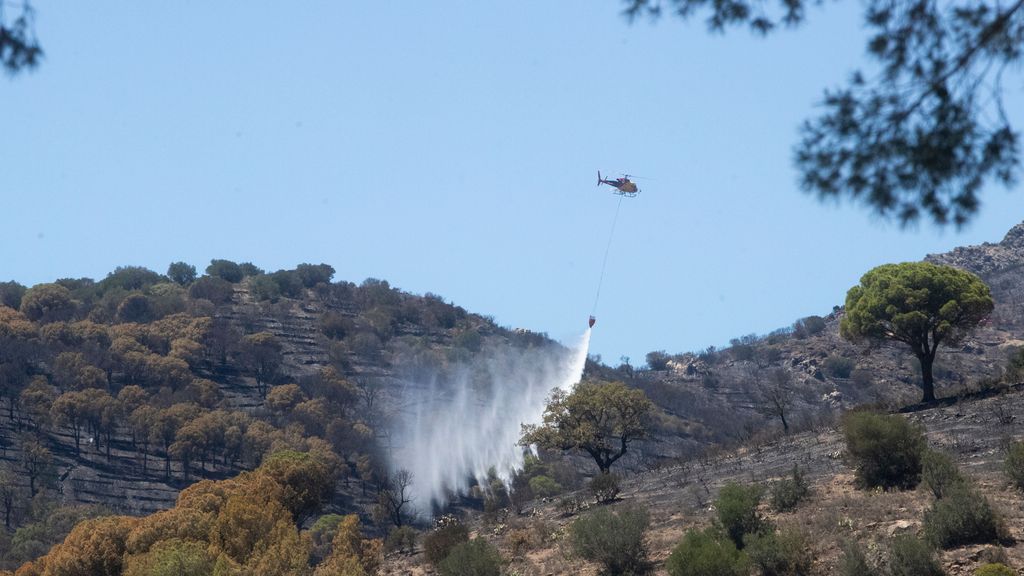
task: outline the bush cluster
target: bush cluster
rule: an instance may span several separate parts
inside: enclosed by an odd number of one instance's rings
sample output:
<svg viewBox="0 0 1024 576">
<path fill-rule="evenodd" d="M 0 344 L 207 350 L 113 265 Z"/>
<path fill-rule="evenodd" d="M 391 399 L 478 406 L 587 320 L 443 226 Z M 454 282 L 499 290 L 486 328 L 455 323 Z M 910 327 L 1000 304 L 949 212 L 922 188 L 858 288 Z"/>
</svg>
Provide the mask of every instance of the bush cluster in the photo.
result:
<svg viewBox="0 0 1024 576">
<path fill-rule="evenodd" d="M 752 485 L 746 486 L 731 482 L 725 485 L 720 491 L 715 503 L 719 523 L 739 550 L 744 547 L 744 536 L 759 532 L 767 525 L 756 509 L 762 497 L 762 490 L 760 486 Z"/>
<path fill-rule="evenodd" d="M 922 456 L 926 446 L 926 442 L 921 426 L 909 422 L 900 416 L 875 414 L 867 412 L 851 412 L 843 416 L 843 432 L 849 456 L 856 468 L 857 484 L 864 488 L 874 487 L 912 489 L 919 483 L 922 469 Z"/>
<path fill-rule="evenodd" d="M 459 544 L 453 548 L 444 560 L 439 563 L 438 570 L 441 576 L 500 576 L 502 560 L 498 550 L 484 539 L 478 538 Z"/>
<path fill-rule="evenodd" d="M 980 566 L 975 572 L 975 576 L 1016 576 L 1016 572 L 1004 564 L 998 563 L 990 563 Z"/>
<path fill-rule="evenodd" d="M 750 560 L 744 552 L 738 549 L 732 540 L 717 532 L 716 528 L 708 528 L 702 531 L 689 530 L 680 543 L 673 550 L 666 563 L 666 568 L 670 576 L 747 576 L 750 571 Z"/>
<path fill-rule="evenodd" d="M 943 497 L 935 502 L 924 518 L 924 531 L 931 543 L 945 549 L 953 548 L 970 544 L 996 542 L 1006 533 L 1002 521 L 993 509 L 987 498 L 970 485 L 962 482 L 943 493 Z"/>
<path fill-rule="evenodd" d="M 838 576 L 879 576 L 879 572 L 869 564 L 863 549 L 855 542 L 851 541 L 847 541 L 842 544 L 842 554 L 840 558 L 838 569 Z"/>
<path fill-rule="evenodd" d="M 824 362 L 823 367 L 826 374 L 834 378 L 849 378 L 856 367 L 855 361 L 851 359 L 842 356 L 832 355 L 827 358 Z"/>
<path fill-rule="evenodd" d="M 393 529 L 388 535 L 385 541 L 385 549 L 390 552 L 396 551 L 413 552 L 418 536 L 417 531 L 410 526 L 402 526 Z"/>
<path fill-rule="evenodd" d="M 826 327 L 826 323 L 823 317 L 817 316 L 809 316 L 795 322 L 793 326 L 793 336 L 799 339 L 804 339 L 822 332 Z"/>
<path fill-rule="evenodd" d="M 813 562 L 813 557 L 808 540 L 804 534 L 794 529 L 784 529 L 777 531 L 769 531 L 748 535 L 745 540 L 746 544 L 744 550 L 749 556 L 754 565 L 758 566 L 761 571 L 762 576 L 809 576 Z"/>
<path fill-rule="evenodd" d="M 771 488 L 770 498 L 773 509 L 780 512 L 792 511 L 803 500 L 809 495 L 810 491 L 809 485 L 798 466 L 795 463 L 790 478 L 785 478 L 775 483 Z"/>
<path fill-rule="evenodd" d="M 598 503 L 606 503 L 614 501 L 617 497 L 621 490 L 620 481 L 618 476 L 611 473 L 601 474 L 593 478 L 589 484 L 588 489 L 595 498 Z"/>
<path fill-rule="evenodd" d="M 426 560 L 437 567 L 456 546 L 469 541 L 469 533 L 466 526 L 452 516 L 443 516 L 435 522 L 435 528 L 422 538 Z"/>
<path fill-rule="evenodd" d="M 628 505 L 615 512 L 607 508 L 601 508 L 578 518 L 570 527 L 570 541 L 575 552 L 583 558 L 600 563 L 608 574 L 612 574 L 625 576 L 643 574 L 648 571 L 647 552 L 643 542 L 645 533 L 649 525 L 649 514 L 645 508 L 634 505 Z"/>
<path fill-rule="evenodd" d="M 941 499 L 956 487 L 962 485 L 965 481 L 950 457 L 944 453 L 933 450 L 926 450 L 922 458 L 922 483 L 932 492 L 936 499 Z"/>
<path fill-rule="evenodd" d="M 890 545 L 890 562 L 889 575 L 894 576 L 945 576 L 945 572 L 936 557 L 934 549 L 927 543 L 913 536 L 907 535 L 895 537 Z"/>
<path fill-rule="evenodd" d="M 558 504 L 558 510 L 562 516 L 571 516 L 583 510 L 587 507 L 587 502 L 580 497 L 572 494 L 561 499 Z"/>
<path fill-rule="evenodd" d="M 1005 472 L 1013 484 L 1019 489 L 1024 489 L 1024 442 L 1015 442 L 1010 445 L 1004 462 Z"/>
</svg>

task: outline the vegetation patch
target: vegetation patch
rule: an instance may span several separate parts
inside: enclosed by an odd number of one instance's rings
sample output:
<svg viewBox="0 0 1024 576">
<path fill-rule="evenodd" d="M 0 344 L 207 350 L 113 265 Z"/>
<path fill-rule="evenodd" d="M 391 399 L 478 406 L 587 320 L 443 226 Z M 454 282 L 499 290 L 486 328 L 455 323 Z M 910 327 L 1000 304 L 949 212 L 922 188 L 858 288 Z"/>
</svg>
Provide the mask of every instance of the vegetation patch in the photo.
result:
<svg viewBox="0 0 1024 576">
<path fill-rule="evenodd" d="M 733 541 L 716 529 L 710 527 L 700 531 L 690 529 L 680 543 L 673 550 L 666 563 L 666 568 L 670 576 L 747 576 L 750 571 L 750 561 L 746 553 L 738 549 Z"/>
<path fill-rule="evenodd" d="M 843 416 L 843 432 L 848 454 L 852 464 L 856 467 L 856 481 L 861 488 L 872 488 L 876 487 L 910 489 L 916 487 L 920 480 L 922 467 L 922 458 L 926 445 L 923 429 L 920 425 L 910 423 L 903 417 L 892 415 L 883 415 L 866 412 L 851 412 Z"/>
<path fill-rule="evenodd" d="M 645 508 L 635 505 L 628 505 L 615 512 L 608 508 L 601 508 L 578 518 L 570 527 L 570 539 L 573 550 L 581 557 L 601 564 L 607 574 L 628 576 L 648 573 L 649 567 L 644 540 L 644 536 L 649 526 L 649 514 Z"/>
</svg>

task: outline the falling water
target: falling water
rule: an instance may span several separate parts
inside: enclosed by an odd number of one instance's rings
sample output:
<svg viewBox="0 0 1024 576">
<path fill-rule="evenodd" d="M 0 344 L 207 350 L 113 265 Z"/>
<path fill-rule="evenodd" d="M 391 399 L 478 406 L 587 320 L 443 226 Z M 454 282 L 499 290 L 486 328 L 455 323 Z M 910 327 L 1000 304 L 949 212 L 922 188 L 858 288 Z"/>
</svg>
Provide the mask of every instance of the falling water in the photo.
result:
<svg viewBox="0 0 1024 576">
<path fill-rule="evenodd" d="M 489 469 L 493 468 L 500 479 L 508 482 L 515 470 L 523 467 L 523 449 L 518 444 L 522 424 L 536 424 L 541 422 L 547 399 L 555 388 L 569 392 L 581 378 L 588 353 L 591 333 L 589 328 L 575 347 L 567 348 L 556 346 L 521 349 L 507 345 L 483 348 L 472 362 L 455 370 L 454 377 L 442 384 L 435 379 L 429 385 L 419 388 L 409 400 L 408 418 L 401 418 L 394 431 L 397 447 L 393 454 L 393 469 L 404 468 L 413 473 L 413 504 L 419 511 L 429 514 L 432 503 L 443 503 L 448 493 L 468 489 L 470 477 L 484 485 Z"/>
</svg>

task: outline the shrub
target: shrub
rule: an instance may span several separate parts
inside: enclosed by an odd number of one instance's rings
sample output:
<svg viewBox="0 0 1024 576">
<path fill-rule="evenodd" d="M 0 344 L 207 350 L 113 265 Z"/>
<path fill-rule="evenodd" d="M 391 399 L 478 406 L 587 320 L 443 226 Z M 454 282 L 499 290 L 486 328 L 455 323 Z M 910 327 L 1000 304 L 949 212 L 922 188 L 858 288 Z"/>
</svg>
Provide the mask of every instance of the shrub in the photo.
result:
<svg viewBox="0 0 1024 576">
<path fill-rule="evenodd" d="M 474 538 L 473 540 L 459 544 L 454 547 L 438 567 L 439 573 L 443 576 L 499 576 L 502 561 L 498 550 L 483 538 Z"/>
<path fill-rule="evenodd" d="M 1004 380 L 1011 383 L 1017 383 L 1024 379 L 1024 348 L 1019 348 L 1012 353 L 1005 369 Z"/>
<path fill-rule="evenodd" d="M 570 541 L 575 552 L 585 559 L 601 563 L 608 574 L 625 575 L 645 574 L 648 569 L 647 554 L 643 541 L 645 532 L 649 525 L 649 515 L 645 508 L 638 506 L 625 506 L 616 513 L 607 508 L 601 508 L 577 519 L 570 527 Z"/>
<path fill-rule="evenodd" d="M 388 535 L 385 544 L 386 551 L 400 551 L 413 552 L 418 535 L 415 529 L 410 526 L 403 526 L 393 529 Z"/>
<path fill-rule="evenodd" d="M 825 329 L 826 325 L 824 318 L 812 315 L 796 321 L 793 326 L 793 335 L 799 339 L 803 339 L 821 332 Z"/>
<path fill-rule="evenodd" d="M 809 485 L 796 464 L 795 463 L 790 478 L 786 478 L 779 481 L 774 484 L 771 489 L 771 501 L 773 509 L 780 512 L 791 511 L 796 508 L 797 504 L 809 495 Z"/>
<path fill-rule="evenodd" d="M 953 488 L 963 483 L 964 479 L 950 457 L 944 453 L 933 450 L 925 450 L 922 459 L 922 483 L 931 490 L 936 499 L 941 499 Z"/>
<path fill-rule="evenodd" d="M 582 510 L 586 507 L 586 503 L 578 496 L 569 495 L 561 499 L 558 504 L 558 509 L 562 516 L 570 516 Z"/>
<path fill-rule="evenodd" d="M 745 486 L 730 482 L 721 489 L 715 504 L 719 522 L 738 549 L 742 549 L 745 535 L 761 531 L 765 526 L 765 522 L 756 511 L 762 495 L 762 490 L 760 486 L 753 485 Z"/>
<path fill-rule="evenodd" d="M 702 531 L 689 530 L 680 543 L 674 549 L 666 562 L 666 568 L 670 576 L 745 576 L 749 573 L 750 561 L 745 553 L 737 549 L 732 540 L 721 535 L 710 527 Z"/>
<path fill-rule="evenodd" d="M 280 298 L 281 294 L 279 286 L 270 276 L 263 274 L 252 277 L 249 283 L 250 292 L 254 299 L 259 302 L 268 301 L 275 304 Z"/>
<path fill-rule="evenodd" d="M 340 313 L 332 311 L 328 311 L 321 316 L 321 331 L 329 338 L 337 340 L 343 339 L 353 328 L 353 322 Z"/>
<path fill-rule="evenodd" d="M 1001 520 L 993 510 L 988 500 L 974 488 L 963 483 L 946 492 L 941 500 L 937 500 L 924 517 L 924 531 L 929 541 L 934 545 L 947 549 L 969 544 L 995 542 L 1005 533 Z"/>
<path fill-rule="evenodd" d="M 879 576 L 879 571 L 870 566 L 867 561 L 864 551 L 856 542 L 850 541 L 842 543 L 842 554 L 839 561 L 838 572 L 838 576 Z"/>
<path fill-rule="evenodd" d="M 926 446 L 926 441 L 920 425 L 912 424 L 900 416 L 882 415 L 865 412 L 851 412 L 843 417 L 843 431 L 849 456 L 856 467 L 856 480 L 861 487 L 870 488 L 876 487 L 909 489 L 914 487 L 920 482 L 922 454 Z"/>
<path fill-rule="evenodd" d="M 857 364 L 854 360 L 840 356 L 832 355 L 827 358 L 824 362 L 823 367 L 826 374 L 834 378 L 840 378 L 845 379 L 850 377 Z"/>
<path fill-rule="evenodd" d="M 659 371 L 666 370 L 668 366 L 668 362 L 671 360 L 671 356 L 667 354 L 663 349 L 658 351 L 652 351 L 647 353 L 645 359 L 648 367 L 652 370 Z"/>
<path fill-rule="evenodd" d="M 1015 442 L 1010 445 L 1008 449 L 1004 464 L 1006 474 L 1014 485 L 1019 489 L 1024 489 L 1024 442 Z"/>
<path fill-rule="evenodd" d="M 509 532 L 507 540 L 508 546 L 511 550 L 513 556 L 520 556 L 525 552 L 534 547 L 534 531 L 527 528 L 520 528 Z"/>
<path fill-rule="evenodd" d="M 945 576 L 945 572 L 936 558 L 934 549 L 926 543 L 913 536 L 907 535 L 895 537 L 890 545 L 889 572 L 890 576 Z"/>
<path fill-rule="evenodd" d="M 423 538 L 423 543 L 426 560 L 436 566 L 445 559 L 454 547 L 469 540 L 469 533 L 467 528 L 453 516 L 443 516 L 435 522 L 435 528 Z"/>
<path fill-rule="evenodd" d="M 588 489 L 599 503 L 605 503 L 614 501 L 620 492 L 620 481 L 618 476 L 614 474 L 609 473 L 607 474 L 601 474 L 593 478 L 589 484 Z"/>
<path fill-rule="evenodd" d="M 206 274 L 212 277 L 218 277 L 230 283 L 236 283 L 241 281 L 244 275 L 238 264 L 229 260 L 217 259 L 213 259 L 210 264 L 206 269 Z"/>
<path fill-rule="evenodd" d="M 211 276 L 204 276 L 192 283 L 189 289 L 189 294 L 191 298 L 208 300 L 215 304 L 224 304 L 230 302 L 233 296 L 233 289 L 231 283 L 219 277 Z"/>
<path fill-rule="evenodd" d="M 775 532 L 766 532 L 762 534 L 751 534 L 747 536 L 745 550 L 754 564 L 760 568 L 763 576 L 809 576 L 813 559 L 807 538 L 797 530 L 788 529 Z"/>
<path fill-rule="evenodd" d="M 562 492 L 563 488 L 559 483 L 547 476 L 539 475 L 530 479 L 528 485 L 534 497 L 542 498 L 554 496 Z"/>
<path fill-rule="evenodd" d="M 1005 565 L 1000 563 L 990 563 L 979 567 L 975 572 L 975 576 L 1016 576 L 1017 573 L 1012 569 Z"/>
</svg>

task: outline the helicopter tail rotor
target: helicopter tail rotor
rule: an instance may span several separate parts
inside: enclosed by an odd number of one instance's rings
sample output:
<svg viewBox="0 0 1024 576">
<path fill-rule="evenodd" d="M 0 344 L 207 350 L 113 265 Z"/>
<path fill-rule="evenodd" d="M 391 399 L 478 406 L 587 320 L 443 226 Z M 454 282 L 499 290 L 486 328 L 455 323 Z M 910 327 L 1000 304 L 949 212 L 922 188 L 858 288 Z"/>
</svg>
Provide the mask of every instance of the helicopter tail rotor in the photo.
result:
<svg viewBox="0 0 1024 576">
<path fill-rule="evenodd" d="M 601 175 L 599 169 L 597 173 L 598 175 L 597 186 L 599 186 L 601 184 L 602 180 Z"/>
</svg>

